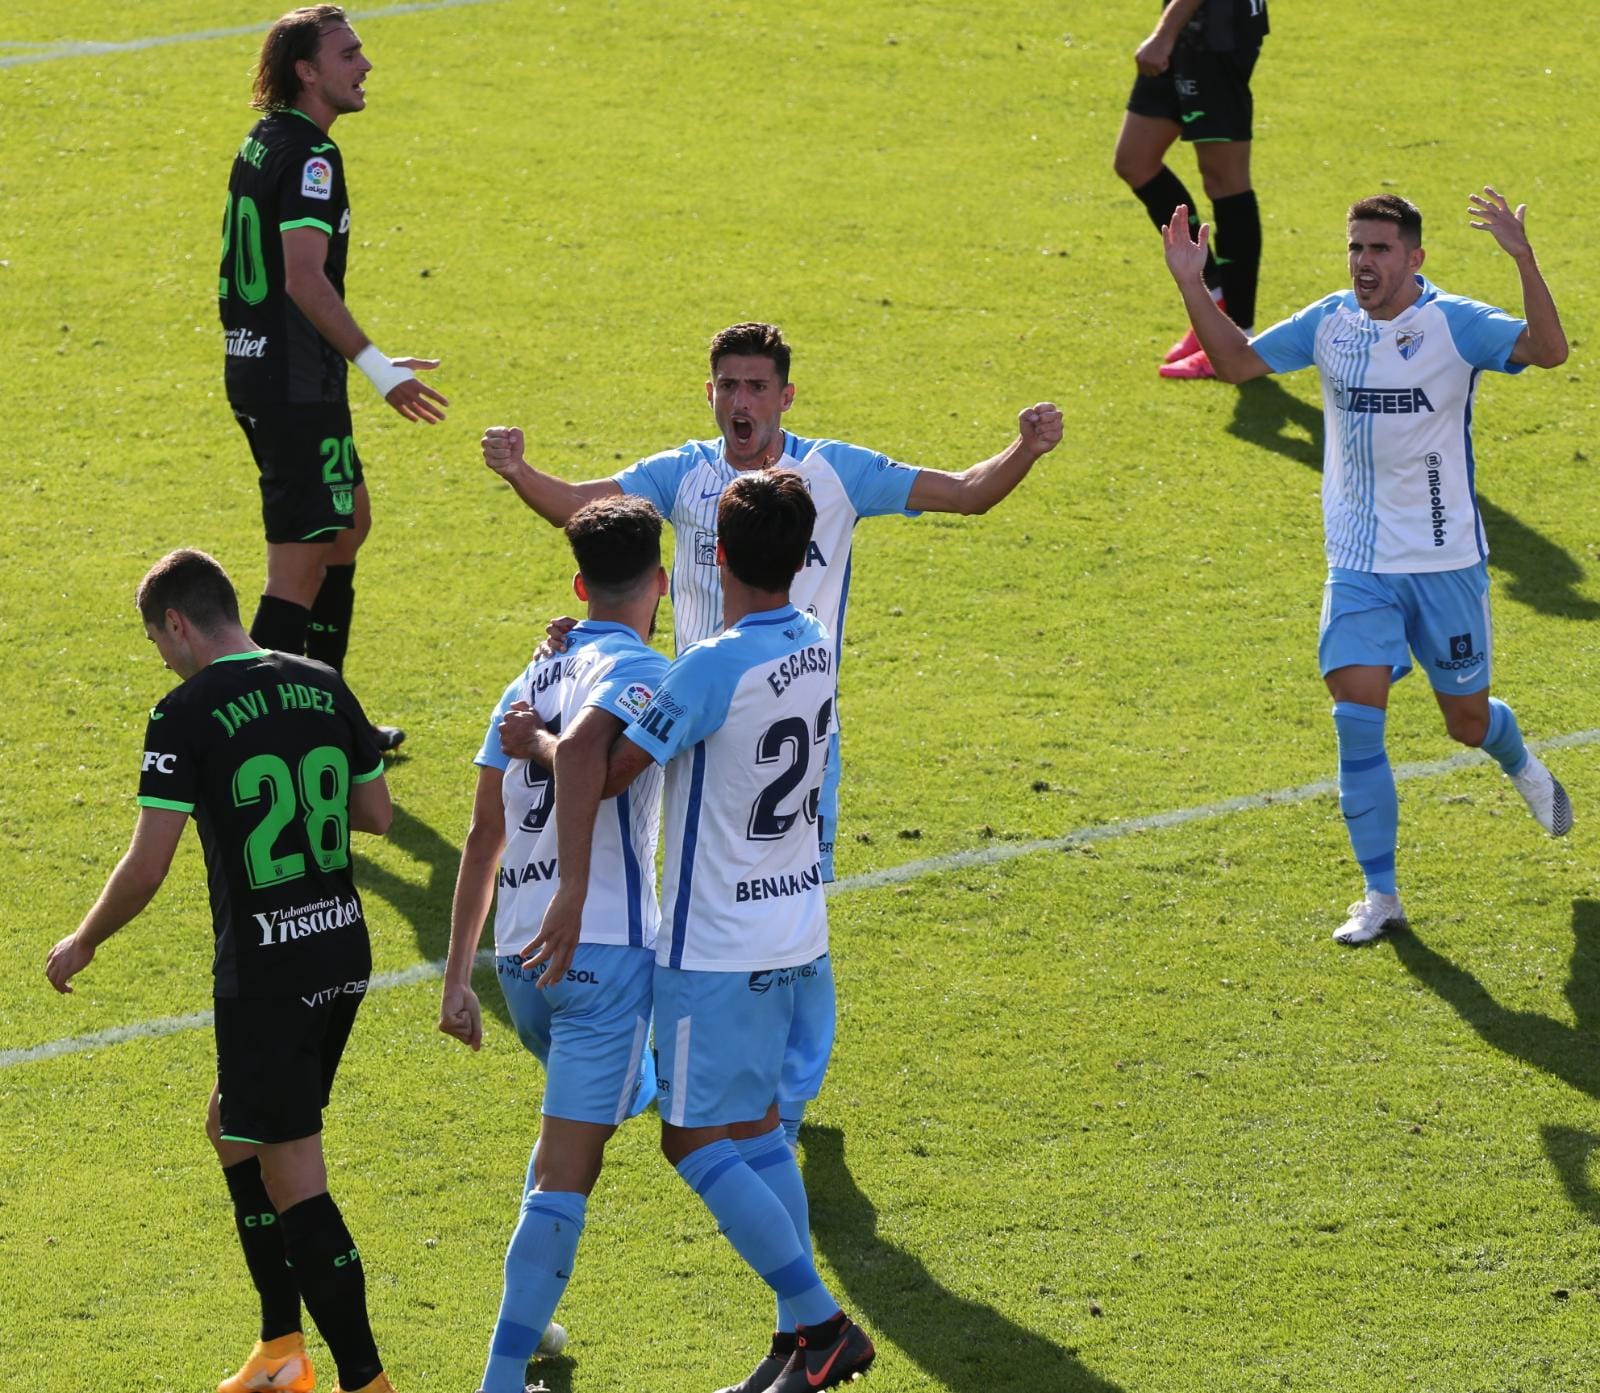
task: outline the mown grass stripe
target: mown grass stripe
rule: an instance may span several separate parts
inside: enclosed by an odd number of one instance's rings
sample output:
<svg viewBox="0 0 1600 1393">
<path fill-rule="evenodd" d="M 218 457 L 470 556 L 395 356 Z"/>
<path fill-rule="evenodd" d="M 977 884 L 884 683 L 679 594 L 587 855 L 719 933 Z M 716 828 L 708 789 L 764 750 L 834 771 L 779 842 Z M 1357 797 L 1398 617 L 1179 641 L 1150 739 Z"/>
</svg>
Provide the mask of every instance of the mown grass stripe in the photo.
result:
<svg viewBox="0 0 1600 1393">
<path fill-rule="evenodd" d="M 1161 830 L 1268 807 L 1293 805 L 1338 791 L 1335 780 L 1320 780 L 1295 787 L 1234 797 L 1195 807 L 1176 809 L 1075 830 L 1059 837 L 1003 844 L 944 854 L 846 878 L 826 887 L 829 896 L 895 885 L 947 871 L 993 865 L 1026 856 L 1112 840 L 1139 832 Z M 158 1018 L 24 1048 L 0 1051 L 0 1069 L 56 1058 L 85 1050 L 116 1045 L 132 1040 L 156 1038 L 210 1025 L 213 1013 L 205 1011 L 182 1016 Z M 1396 765 L 1394 772 L 1397 782 L 1437 777 L 1483 763 L 1487 757 L 1475 750 L 1466 750 L 1445 759 Z M 436 960 L 369 978 L 369 992 L 407 985 L 442 976 L 445 960 Z M 1539 751 L 1600 743 L 1600 729 L 1588 729 L 1530 742 L 1528 748 Z M 493 953 L 481 950 L 476 959 L 478 967 L 493 965 Z"/>
<path fill-rule="evenodd" d="M 258 23 L 250 25 L 200 30 L 171 35 L 151 36 L 119 41 L 67 40 L 27 45 L 24 52 L 0 55 L 0 68 L 72 58 L 117 54 L 173 45 L 249 35 L 259 37 L 266 33 L 266 25 Z M 352 21 L 360 22 L 365 20 L 486 3 L 492 0 L 415 0 L 350 14 Z M 0 47 L 22 46 L 16 41 L 0 41 Z"/>
</svg>

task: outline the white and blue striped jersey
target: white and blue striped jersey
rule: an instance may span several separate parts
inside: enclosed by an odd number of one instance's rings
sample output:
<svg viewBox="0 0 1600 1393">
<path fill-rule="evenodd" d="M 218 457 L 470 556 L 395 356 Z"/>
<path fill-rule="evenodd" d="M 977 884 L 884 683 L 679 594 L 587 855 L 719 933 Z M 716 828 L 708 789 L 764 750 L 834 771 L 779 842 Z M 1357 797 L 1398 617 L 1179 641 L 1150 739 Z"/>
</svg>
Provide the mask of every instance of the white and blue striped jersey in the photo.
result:
<svg viewBox="0 0 1600 1393">
<path fill-rule="evenodd" d="M 1420 298 L 1393 320 L 1374 320 L 1358 306 L 1352 289 L 1332 294 L 1263 332 L 1250 344 L 1274 373 L 1316 365 L 1321 374 L 1325 416 L 1323 497 L 1326 552 L 1329 565 L 1365 572 L 1416 573 L 1461 569 L 1485 559 L 1488 550 L 1476 501 L 1471 425 L 1475 389 L 1480 371 L 1520 372 L 1508 358 L 1526 323 L 1486 304 L 1443 293 L 1419 275 Z"/>
<path fill-rule="evenodd" d="M 834 644 L 818 620 L 789 606 L 745 616 L 722 634 L 691 646 L 672 664 L 650 704 L 624 734 L 667 768 L 662 902 L 666 922 L 657 941 L 658 966 L 729 973 L 805 965 L 827 950 L 827 923 L 815 821 L 834 712 Z"/>
<path fill-rule="evenodd" d="M 790 589 L 792 603 L 820 619 L 833 638 L 835 666 L 841 650 L 849 585 L 853 528 L 859 518 L 898 513 L 916 516 L 905 504 L 920 470 L 864 448 L 832 440 L 809 440 L 784 432 L 784 456 L 773 467 L 793 469 L 806 481 L 818 514 L 806 562 Z M 613 479 L 625 493 L 647 498 L 674 528 L 676 539 L 671 591 L 675 622 L 675 652 L 682 653 L 692 644 L 714 636 L 723 629 L 722 590 L 715 558 L 717 510 L 723 488 L 739 474 L 725 459 L 722 438 L 688 442 L 635 463 Z"/>
<path fill-rule="evenodd" d="M 475 764 L 503 770 L 502 796 L 506 837 L 499 870 L 495 920 L 495 952 L 499 957 L 521 952 L 534 938 L 559 882 L 554 778 L 530 760 L 509 758 L 502 750 L 497 726 L 513 701 L 526 700 L 556 736 L 587 707 L 598 706 L 628 723 L 645 710 L 669 664 L 625 625 L 584 619 L 569 632 L 566 651 L 533 662 L 507 689 L 496 707 Z M 652 947 L 660 920 L 654 878 L 662 774 L 652 766 L 619 795 L 600 804 L 596 818 L 588 888 L 579 942 Z"/>
</svg>

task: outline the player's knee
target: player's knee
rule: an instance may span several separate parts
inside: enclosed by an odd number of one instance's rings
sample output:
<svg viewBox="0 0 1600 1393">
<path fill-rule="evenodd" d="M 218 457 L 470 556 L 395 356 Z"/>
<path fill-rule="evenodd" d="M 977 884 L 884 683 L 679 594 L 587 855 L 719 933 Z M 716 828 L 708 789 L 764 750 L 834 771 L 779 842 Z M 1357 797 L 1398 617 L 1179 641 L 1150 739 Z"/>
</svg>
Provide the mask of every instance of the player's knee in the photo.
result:
<svg viewBox="0 0 1600 1393">
<path fill-rule="evenodd" d="M 1447 731 L 1453 740 L 1470 747 L 1481 747 L 1488 734 L 1489 720 L 1487 713 L 1469 712 L 1450 712 L 1446 718 Z"/>
<path fill-rule="evenodd" d="M 206 1136 L 214 1148 L 220 1151 L 222 1142 L 220 1116 L 215 1093 L 213 1093 L 207 1103 L 204 1122 Z"/>
<path fill-rule="evenodd" d="M 1128 151 L 1119 146 L 1115 152 L 1113 160 L 1113 168 L 1115 175 L 1133 189 L 1138 189 L 1155 177 L 1160 172 L 1160 162 L 1152 164 L 1148 158 L 1137 152 Z"/>
</svg>

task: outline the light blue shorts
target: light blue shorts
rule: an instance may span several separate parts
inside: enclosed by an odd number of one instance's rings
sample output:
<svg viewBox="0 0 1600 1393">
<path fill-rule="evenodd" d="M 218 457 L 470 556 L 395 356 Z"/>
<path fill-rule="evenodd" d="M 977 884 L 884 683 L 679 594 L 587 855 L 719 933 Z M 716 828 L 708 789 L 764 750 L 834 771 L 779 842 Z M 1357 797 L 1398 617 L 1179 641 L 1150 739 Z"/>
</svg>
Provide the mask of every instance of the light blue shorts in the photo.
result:
<svg viewBox="0 0 1600 1393">
<path fill-rule="evenodd" d="M 1489 688 L 1492 648 L 1487 567 L 1482 562 L 1468 568 L 1434 573 L 1370 573 L 1331 567 L 1325 587 L 1319 641 L 1319 665 L 1323 675 L 1348 665 L 1389 666 L 1395 682 L 1411 671 L 1413 653 L 1436 691 L 1463 696 Z"/>
<path fill-rule="evenodd" d="M 784 1104 L 809 1102 L 820 1092 L 831 1054 L 836 1028 L 835 986 L 830 954 L 824 954 L 800 970 L 801 975 L 795 984 L 794 1004 L 777 1093 L 780 1109 Z"/>
<path fill-rule="evenodd" d="M 800 1005 L 813 995 L 820 1004 L 825 981 L 828 1003 L 832 1000 L 832 973 L 826 955 L 801 966 L 754 972 L 691 971 L 657 966 L 655 974 L 655 1057 L 659 1110 L 664 1122 L 686 1128 L 728 1125 L 761 1119 L 778 1098 L 796 1028 L 809 1040 L 795 1071 L 801 1086 L 818 1087 L 826 1060 L 826 1046 L 819 1066 L 816 1059 L 817 1041 L 808 1037 L 821 1012 Z M 827 1012 L 827 1046 L 831 1046 L 832 1012 Z"/>
<path fill-rule="evenodd" d="M 656 1096 L 654 1069 L 648 1041 L 654 970 L 654 949 L 580 943 L 563 981 L 541 991 L 537 985 L 545 964 L 530 972 L 517 954 L 496 958 L 497 976 L 515 1028 L 523 1043 L 546 1067 L 543 1115 L 614 1126 L 645 1109 Z"/>
</svg>

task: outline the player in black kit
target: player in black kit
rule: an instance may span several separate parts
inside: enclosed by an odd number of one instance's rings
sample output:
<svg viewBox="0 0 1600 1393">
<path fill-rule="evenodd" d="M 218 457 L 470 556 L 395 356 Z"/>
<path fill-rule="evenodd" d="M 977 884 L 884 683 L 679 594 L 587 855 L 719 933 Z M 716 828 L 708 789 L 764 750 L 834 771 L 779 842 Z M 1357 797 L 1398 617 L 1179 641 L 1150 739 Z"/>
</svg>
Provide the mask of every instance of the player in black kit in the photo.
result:
<svg viewBox="0 0 1600 1393">
<path fill-rule="evenodd" d="M 348 359 L 356 364 L 395 410 L 411 421 L 441 421 L 446 400 L 412 371 L 437 367 L 437 359 L 388 358 L 368 340 L 343 302 L 351 213 L 340 152 L 328 134 L 338 115 L 365 107 L 364 80 L 373 67 L 340 7 L 320 4 L 286 14 L 273 25 L 262 46 L 251 104 L 266 113 L 248 133 L 234 158 L 224 216 L 219 289 L 227 397 L 259 467 L 268 574 L 250 634 L 264 647 L 314 657 L 340 670 L 348 643 L 356 554 L 371 527 L 370 502 L 352 432 L 346 385 Z M 396 727 L 379 727 L 379 748 L 391 749 L 405 737 Z"/>
<path fill-rule="evenodd" d="M 101 943 L 144 910 L 163 882 L 190 815 L 197 824 L 207 870 L 215 938 L 214 983 L 217 1075 L 206 1126 L 222 1164 L 246 1261 L 262 1302 L 261 1338 L 243 1368 L 219 1385 L 219 1393 L 272 1388 L 309 1393 L 315 1383 L 301 1333 L 301 1298 L 334 1355 L 342 1390 L 390 1391 L 369 1327 L 361 1260 L 328 1189 L 320 1137 L 322 1112 L 370 972 L 370 948 L 362 908 L 350 871 L 349 831 L 386 832 L 393 816 L 381 757 L 363 710 L 337 673 L 321 662 L 262 649 L 242 628 L 234 589 L 220 565 L 203 552 L 180 549 L 155 564 L 135 597 L 147 634 L 168 666 L 184 680 L 149 713 L 133 841 L 77 931 L 54 945 L 45 968 L 51 984 L 64 993 Z"/>
<path fill-rule="evenodd" d="M 1193 210 L 1197 203 L 1164 158 L 1179 137 L 1194 148 L 1205 192 L 1213 207 L 1214 254 L 1208 254 L 1205 281 L 1213 296 L 1247 334 L 1253 330 L 1262 240 L 1260 216 L 1250 170 L 1253 121 L 1252 73 L 1269 26 L 1266 0 L 1163 0 L 1160 21 L 1135 52 L 1136 75 L 1115 150 L 1114 169 L 1140 200 L 1157 229 L 1163 229 L 1179 204 Z M 1158 372 L 1166 378 L 1209 378 L 1216 375 L 1192 328 L 1168 351 Z"/>
</svg>

